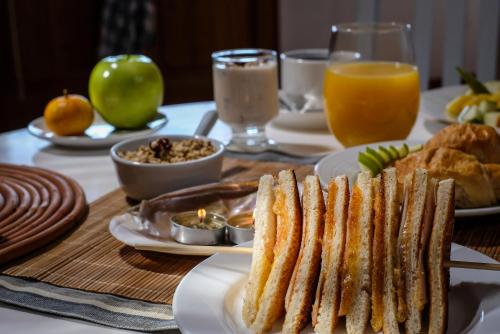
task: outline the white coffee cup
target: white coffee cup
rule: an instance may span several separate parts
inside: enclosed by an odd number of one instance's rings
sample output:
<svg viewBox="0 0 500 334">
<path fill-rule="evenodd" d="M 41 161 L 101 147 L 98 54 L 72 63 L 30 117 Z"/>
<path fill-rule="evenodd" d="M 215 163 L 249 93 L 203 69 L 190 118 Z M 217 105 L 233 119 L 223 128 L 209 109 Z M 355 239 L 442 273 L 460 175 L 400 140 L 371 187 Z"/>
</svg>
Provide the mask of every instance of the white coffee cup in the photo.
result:
<svg viewBox="0 0 500 334">
<path fill-rule="evenodd" d="M 305 112 L 306 111 L 321 110 L 323 103 L 323 86 L 324 72 L 328 62 L 328 49 L 299 49 L 285 52 L 281 54 L 281 87 L 280 98 L 291 107 L 295 111 Z"/>
</svg>

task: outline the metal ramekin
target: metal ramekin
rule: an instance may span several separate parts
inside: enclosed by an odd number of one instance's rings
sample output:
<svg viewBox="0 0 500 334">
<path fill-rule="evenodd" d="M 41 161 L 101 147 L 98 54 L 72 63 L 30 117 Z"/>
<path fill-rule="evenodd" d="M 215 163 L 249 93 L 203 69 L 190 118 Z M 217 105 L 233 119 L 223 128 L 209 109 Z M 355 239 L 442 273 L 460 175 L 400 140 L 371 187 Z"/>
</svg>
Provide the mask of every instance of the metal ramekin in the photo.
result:
<svg viewBox="0 0 500 334">
<path fill-rule="evenodd" d="M 253 240 L 254 236 L 255 230 L 253 227 L 249 228 L 244 228 L 233 226 L 228 222 L 232 219 L 230 218 L 227 222 L 226 220 L 226 225 L 228 233 L 228 239 L 232 242 L 236 244 L 239 244 L 248 241 Z"/>
<path fill-rule="evenodd" d="M 225 231 L 226 219 L 219 215 L 211 213 L 207 213 L 207 217 L 214 219 L 220 220 L 222 227 L 217 229 L 197 229 L 185 226 L 176 222 L 177 218 L 182 215 L 196 215 L 196 212 L 184 212 L 171 217 L 170 222 L 171 222 L 170 231 L 171 237 L 178 242 L 185 244 L 196 245 L 213 245 L 223 243 L 225 239 Z"/>
</svg>

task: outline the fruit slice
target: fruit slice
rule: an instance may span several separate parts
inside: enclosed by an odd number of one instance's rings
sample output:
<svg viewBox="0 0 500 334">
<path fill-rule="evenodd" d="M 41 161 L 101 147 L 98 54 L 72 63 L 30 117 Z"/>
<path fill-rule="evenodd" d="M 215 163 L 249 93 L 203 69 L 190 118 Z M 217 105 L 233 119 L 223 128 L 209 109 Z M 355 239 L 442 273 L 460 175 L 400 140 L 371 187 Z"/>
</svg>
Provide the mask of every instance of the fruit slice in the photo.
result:
<svg viewBox="0 0 500 334">
<path fill-rule="evenodd" d="M 367 171 L 371 172 L 372 176 L 376 176 L 380 171 L 386 167 L 392 162 L 396 160 L 401 159 L 405 157 L 409 154 L 423 149 L 423 145 L 420 144 L 410 147 L 405 143 L 397 148 L 391 145 L 388 147 L 379 146 L 376 150 L 370 147 L 366 147 L 366 152 L 359 152 L 358 159 L 358 163 L 362 171 Z"/>
<path fill-rule="evenodd" d="M 473 106 L 466 106 L 459 115 L 457 120 L 461 123 L 471 123 L 481 121 L 481 116 L 478 110 L 477 106 L 471 105 Z"/>
<path fill-rule="evenodd" d="M 390 151 L 390 150 L 385 147 L 381 146 L 379 146 L 378 149 L 379 152 L 383 152 L 388 158 L 390 163 L 391 162 L 393 161 L 393 157 Z"/>
<path fill-rule="evenodd" d="M 398 148 L 398 150 L 399 158 L 401 159 L 405 157 L 409 154 L 409 148 L 407 144 L 405 142 L 403 145 Z"/>
<path fill-rule="evenodd" d="M 382 170 L 383 166 L 379 165 L 375 158 L 372 157 L 368 154 L 364 152 L 359 152 L 358 159 L 358 163 L 362 171 L 370 171 L 373 177 L 374 176 L 376 175 Z"/>
<path fill-rule="evenodd" d="M 453 118 L 457 118 L 460 113 L 466 104 L 467 103 L 472 99 L 473 95 L 461 95 L 450 101 L 446 106 L 446 110 L 449 115 Z"/>
<path fill-rule="evenodd" d="M 393 146 L 391 145 L 389 146 L 389 150 L 391 154 L 391 156 L 393 161 L 399 159 L 399 154 L 398 150 Z"/>
<path fill-rule="evenodd" d="M 418 144 L 416 145 L 410 146 L 409 148 L 409 152 L 412 153 L 417 152 L 423 149 L 423 145 L 422 144 Z"/>
<path fill-rule="evenodd" d="M 388 151 L 384 151 L 379 148 L 376 152 L 381 156 L 384 161 L 384 165 L 386 165 L 393 161 L 392 160 L 390 155 Z"/>
<path fill-rule="evenodd" d="M 487 100 L 482 100 L 479 104 L 478 109 L 479 113 L 483 116 L 487 113 L 496 111 L 496 103 L 495 101 Z"/>
<path fill-rule="evenodd" d="M 366 165 L 359 161 L 358 160 L 358 164 L 360 168 L 361 172 L 370 172 L 373 176 L 373 173 L 369 166 Z"/>
<path fill-rule="evenodd" d="M 495 127 L 500 127 L 500 112 L 487 112 L 484 116 L 484 124 L 487 125 Z"/>
<path fill-rule="evenodd" d="M 385 159 L 376 151 L 373 149 L 369 147 L 366 148 L 366 153 L 372 156 L 379 162 L 382 167 L 383 168 L 386 163 Z"/>
</svg>

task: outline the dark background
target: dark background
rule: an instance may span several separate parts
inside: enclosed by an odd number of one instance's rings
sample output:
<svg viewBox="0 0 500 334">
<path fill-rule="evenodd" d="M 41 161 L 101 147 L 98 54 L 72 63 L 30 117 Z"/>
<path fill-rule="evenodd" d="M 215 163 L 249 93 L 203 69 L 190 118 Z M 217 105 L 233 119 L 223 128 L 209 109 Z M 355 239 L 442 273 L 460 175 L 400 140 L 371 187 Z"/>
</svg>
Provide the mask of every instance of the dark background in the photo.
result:
<svg viewBox="0 0 500 334">
<path fill-rule="evenodd" d="M 280 23 L 279 3 L 285 4 L 296 12 L 292 17 L 296 18 L 308 14 L 310 24 L 312 19 L 326 24 L 332 17 L 324 17 L 314 10 L 315 1 L 303 0 L 81 0 L 0 0 L 0 132 L 24 127 L 34 118 L 42 115 L 45 105 L 53 98 L 60 95 L 65 87 L 69 92 L 88 96 L 88 78 L 93 67 L 100 60 L 99 51 L 104 6 L 110 2 L 151 1 L 155 8 L 154 40 L 134 52 L 149 55 L 160 67 L 164 80 L 164 104 L 171 104 L 212 99 L 211 53 L 217 50 L 247 47 L 269 48 L 280 51 L 278 27 Z M 321 0 L 324 8 L 326 1 L 336 2 L 332 6 L 339 10 L 337 19 L 355 20 L 353 4 L 346 0 L 343 7 L 352 7 L 352 13 L 339 7 L 340 1 L 334 0 Z M 440 77 L 431 77 L 429 88 L 439 87 L 442 83 Z M 302 36 L 303 47 L 311 47 L 308 37 Z M 292 24 L 296 31 L 301 28 L 301 22 L 292 21 L 288 25 Z M 313 32 L 311 36 L 311 45 L 317 45 L 317 34 Z M 500 55 L 497 60 L 497 77 L 500 77 Z M 383 19 L 397 19 L 391 16 Z"/>
<path fill-rule="evenodd" d="M 70 92 L 88 96 L 88 80 L 91 70 L 99 59 L 98 52 L 101 25 L 102 1 L 93 0 L 81 1 L 47 0 L 0 0 L 0 132 L 23 127 L 34 118 L 42 115 L 44 107 L 49 100 L 61 94 L 65 87 Z M 158 0 L 154 2 L 156 9 L 156 34 L 154 43 L 142 52 L 152 58 L 159 66 L 163 75 L 165 87 L 164 103 L 169 104 L 212 99 L 211 52 L 230 48 L 255 47 L 278 49 L 277 0 Z"/>
</svg>

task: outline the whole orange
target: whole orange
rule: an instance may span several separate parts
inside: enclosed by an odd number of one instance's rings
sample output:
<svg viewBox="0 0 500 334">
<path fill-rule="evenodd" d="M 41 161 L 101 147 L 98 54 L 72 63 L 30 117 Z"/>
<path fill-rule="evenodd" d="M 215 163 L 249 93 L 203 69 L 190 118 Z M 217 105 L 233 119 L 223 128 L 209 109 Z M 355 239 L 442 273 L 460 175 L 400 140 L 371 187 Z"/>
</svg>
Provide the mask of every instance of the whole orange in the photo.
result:
<svg viewBox="0 0 500 334">
<path fill-rule="evenodd" d="M 92 106 L 88 99 L 83 96 L 75 94 L 68 94 L 64 90 L 64 95 L 52 99 L 46 106 L 44 112 L 44 118 L 47 128 L 56 134 L 61 136 L 78 135 L 83 134 L 86 129 L 91 125 L 94 119 L 94 115 Z"/>
</svg>

